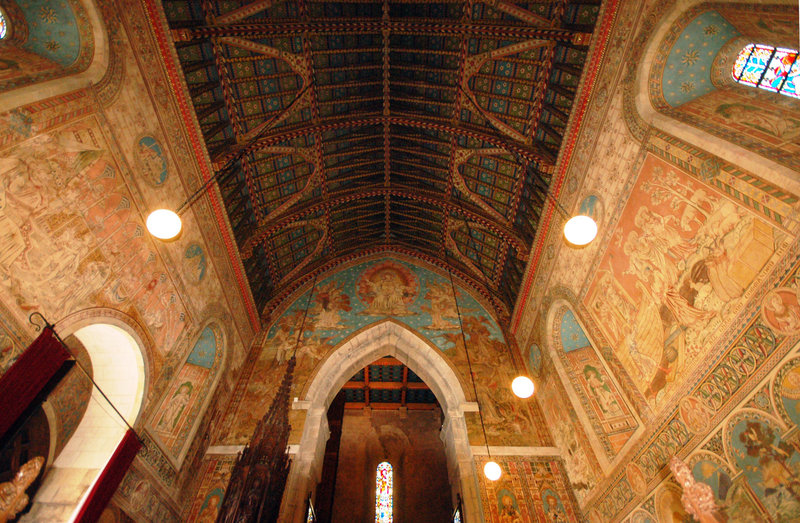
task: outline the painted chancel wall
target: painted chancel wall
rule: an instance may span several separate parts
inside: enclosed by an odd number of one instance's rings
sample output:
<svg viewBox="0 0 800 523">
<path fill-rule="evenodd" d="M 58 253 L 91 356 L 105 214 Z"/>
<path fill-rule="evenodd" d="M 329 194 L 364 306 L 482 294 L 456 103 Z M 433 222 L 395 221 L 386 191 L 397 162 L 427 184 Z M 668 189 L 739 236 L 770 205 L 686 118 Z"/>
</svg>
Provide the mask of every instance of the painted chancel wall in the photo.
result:
<svg viewBox="0 0 800 523">
<path fill-rule="evenodd" d="M 356 333 L 373 324 L 389 319 L 407 327 L 427 341 L 434 349 L 440 351 L 461 374 L 466 394 L 471 395 L 466 358 L 450 281 L 448 277 L 413 261 L 401 258 L 379 258 L 356 263 L 318 281 L 312 297 L 310 288 L 292 302 L 269 328 L 261 353 L 254 365 L 241 401 L 236 407 L 236 418 L 226 425 L 230 428 L 219 438 L 220 444 L 242 444 L 248 441 L 256 423 L 266 411 L 272 391 L 268 384 L 278 382 L 283 372 L 284 364 L 292 355 L 306 308 L 308 312 L 297 353 L 293 396 L 300 396 L 303 387 L 314 374 L 317 367 L 331 351 Z M 500 328 L 484 306 L 462 287 L 456 286 L 458 303 L 490 444 L 532 446 L 541 443 L 544 438 L 537 412 L 513 396 L 508 385 L 512 378 L 506 369 L 512 369 L 509 353 Z M 475 444 L 482 445 L 483 437 L 477 417 L 468 412 L 468 425 Z"/>
</svg>

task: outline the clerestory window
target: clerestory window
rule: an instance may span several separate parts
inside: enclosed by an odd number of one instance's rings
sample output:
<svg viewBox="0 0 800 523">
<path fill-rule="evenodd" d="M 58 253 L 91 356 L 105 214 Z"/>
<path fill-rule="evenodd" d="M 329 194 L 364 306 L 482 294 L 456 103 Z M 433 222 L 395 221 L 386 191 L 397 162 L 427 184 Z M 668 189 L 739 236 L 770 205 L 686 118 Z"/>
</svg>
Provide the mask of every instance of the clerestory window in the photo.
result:
<svg viewBox="0 0 800 523">
<path fill-rule="evenodd" d="M 797 82 L 800 75 L 800 64 L 797 60 L 797 50 L 778 48 L 761 44 L 748 44 L 739 53 L 732 69 L 732 78 L 739 83 L 796 98 L 800 98 L 797 88 Z"/>
</svg>

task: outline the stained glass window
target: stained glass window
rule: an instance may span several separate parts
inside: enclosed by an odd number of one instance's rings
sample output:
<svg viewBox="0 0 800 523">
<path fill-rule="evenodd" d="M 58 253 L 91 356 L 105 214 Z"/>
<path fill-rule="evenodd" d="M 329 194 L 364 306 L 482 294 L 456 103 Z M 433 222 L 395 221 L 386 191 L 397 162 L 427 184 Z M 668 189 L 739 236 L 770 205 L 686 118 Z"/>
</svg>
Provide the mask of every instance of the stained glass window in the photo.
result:
<svg viewBox="0 0 800 523">
<path fill-rule="evenodd" d="M 742 49 L 736 59 L 732 71 L 732 77 L 739 83 L 797 98 L 800 98 L 797 87 L 798 77 L 800 73 L 800 63 L 797 59 L 798 51 L 790 49 L 780 48 L 759 44 L 749 44 Z"/>
<path fill-rule="evenodd" d="M 1 39 L 5 38 L 8 32 L 8 23 L 4 12 L 0 8 L 0 39 Z"/>
<path fill-rule="evenodd" d="M 393 523 L 393 508 L 392 495 L 393 475 L 391 463 L 386 462 L 382 462 L 377 466 L 376 482 L 375 523 Z"/>
<path fill-rule="evenodd" d="M 457 508 L 453 516 L 453 523 L 462 523 L 461 511 L 460 508 Z"/>
</svg>

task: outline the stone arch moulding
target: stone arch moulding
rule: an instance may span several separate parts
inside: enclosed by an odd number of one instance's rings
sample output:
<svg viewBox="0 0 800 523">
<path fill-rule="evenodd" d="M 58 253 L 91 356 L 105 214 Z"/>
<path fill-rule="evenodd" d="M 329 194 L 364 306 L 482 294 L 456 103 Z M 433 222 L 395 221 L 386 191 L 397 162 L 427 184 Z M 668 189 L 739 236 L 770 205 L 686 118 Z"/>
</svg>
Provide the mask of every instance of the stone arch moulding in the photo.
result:
<svg viewBox="0 0 800 523">
<path fill-rule="evenodd" d="M 638 113 L 629 117 L 637 118 L 659 130 L 683 140 L 709 152 L 724 160 L 756 174 L 773 184 L 796 191 L 800 190 L 800 184 L 796 180 L 796 173 L 792 168 L 738 144 L 660 112 L 655 106 L 650 94 L 651 83 L 655 81 L 651 76 L 661 47 L 670 34 L 675 31 L 685 15 L 695 12 L 699 16 L 707 5 L 708 10 L 736 2 L 725 0 L 719 0 L 712 2 L 701 0 L 677 0 L 670 9 L 666 9 L 650 35 L 638 60 L 638 64 L 632 86 L 634 107 L 627 108 Z M 791 0 L 772 0 L 770 4 L 796 9 L 796 3 Z M 764 92 L 768 96 L 772 94 Z"/>
<path fill-rule="evenodd" d="M 142 376 L 143 390 L 141 403 L 135 421 L 130 424 L 135 427 L 140 423 L 148 406 L 150 384 L 153 368 L 152 354 L 153 348 L 152 340 L 147 333 L 137 321 L 126 314 L 115 309 L 100 307 L 83 310 L 73 313 L 58 321 L 55 325 L 55 329 L 59 336 L 63 339 L 84 327 L 96 324 L 108 324 L 120 328 L 133 338 L 141 353 L 144 365 L 144 375 Z"/>
<path fill-rule="evenodd" d="M 465 514 L 473 521 L 483 520 L 473 457 L 468 438 L 464 412 L 477 410 L 477 404 L 467 401 L 459 377 L 443 354 L 413 331 L 388 318 L 370 326 L 340 344 L 318 367 L 310 383 L 304 388 L 302 401 L 295 400 L 291 408 L 307 410 L 300 443 L 293 457 L 284 495 L 280 520 L 287 523 L 304 521 L 305 500 L 308 492 L 313 491 L 320 478 L 325 447 L 329 434 L 326 414 L 329 406 L 345 382 L 359 370 L 378 358 L 388 355 L 393 356 L 408 366 L 432 389 L 444 412 L 445 418 L 441 433 L 447 457 L 449 476 L 454 498 L 457 491 L 461 494 Z"/>
<path fill-rule="evenodd" d="M 545 329 L 547 333 L 545 344 L 551 360 L 566 392 L 572 407 L 581 423 L 584 431 L 587 435 L 593 451 L 601 466 L 606 473 L 622 461 L 628 450 L 638 441 L 644 430 L 644 425 L 630 402 L 602 354 L 597 349 L 597 343 L 572 304 L 563 298 L 557 298 L 550 305 L 546 315 Z M 576 321 L 591 345 L 598 360 L 620 394 L 630 415 L 638 425 L 622 448 L 617 451 L 614 457 L 610 458 L 597 433 L 597 425 L 590 419 L 587 407 L 582 400 L 576 384 L 565 366 L 565 362 L 555 345 L 555 339 L 556 333 L 553 327 L 555 321 L 560 321 L 561 317 L 556 314 L 565 308 L 571 311 Z"/>
<path fill-rule="evenodd" d="M 85 12 L 86 17 L 91 29 L 93 52 L 91 61 L 85 69 L 63 76 L 27 83 L 0 93 L 0 113 L 7 111 L 48 98 L 56 96 L 87 87 L 87 85 L 100 83 L 103 78 L 110 62 L 110 44 L 105 20 L 97 0 L 73 0 L 79 3 Z"/>
</svg>

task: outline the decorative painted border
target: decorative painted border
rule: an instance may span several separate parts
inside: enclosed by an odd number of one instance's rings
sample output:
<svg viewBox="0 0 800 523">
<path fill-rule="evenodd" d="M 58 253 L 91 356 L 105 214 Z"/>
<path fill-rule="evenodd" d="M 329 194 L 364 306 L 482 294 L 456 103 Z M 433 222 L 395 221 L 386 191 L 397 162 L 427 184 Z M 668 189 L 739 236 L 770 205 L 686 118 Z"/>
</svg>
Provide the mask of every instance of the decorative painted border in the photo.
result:
<svg viewBox="0 0 800 523">
<path fill-rule="evenodd" d="M 582 130 L 582 123 L 592 97 L 595 84 L 602 67 L 601 63 L 604 59 L 612 30 L 620 4 L 620 0 L 610 0 L 605 5 L 602 21 L 598 26 L 590 59 L 586 63 L 580 100 L 574 110 L 569 123 L 570 131 L 565 137 L 553 179 L 551 195 L 557 201 L 563 187 L 573 156 L 578 138 Z M 524 279 L 522 290 L 512 314 L 510 332 L 516 334 L 530 295 L 531 289 L 548 235 L 550 227 L 554 219 L 555 206 L 551 200 L 541 218 L 536 237 L 536 243 Z"/>
<path fill-rule="evenodd" d="M 195 156 L 203 182 L 210 180 L 215 174 L 201 137 L 199 127 L 194 117 L 193 108 L 187 97 L 186 89 L 181 80 L 181 75 L 171 40 L 166 34 L 164 18 L 154 0 L 141 0 L 143 6 L 155 38 L 159 53 L 167 74 L 170 88 L 174 96 Z M 208 191 L 208 197 L 234 273 L 252 328 L 258 332 L 261 324 L 244 270 L 230 228 L 223 205 L 216 190 Z"/>
</svg>

